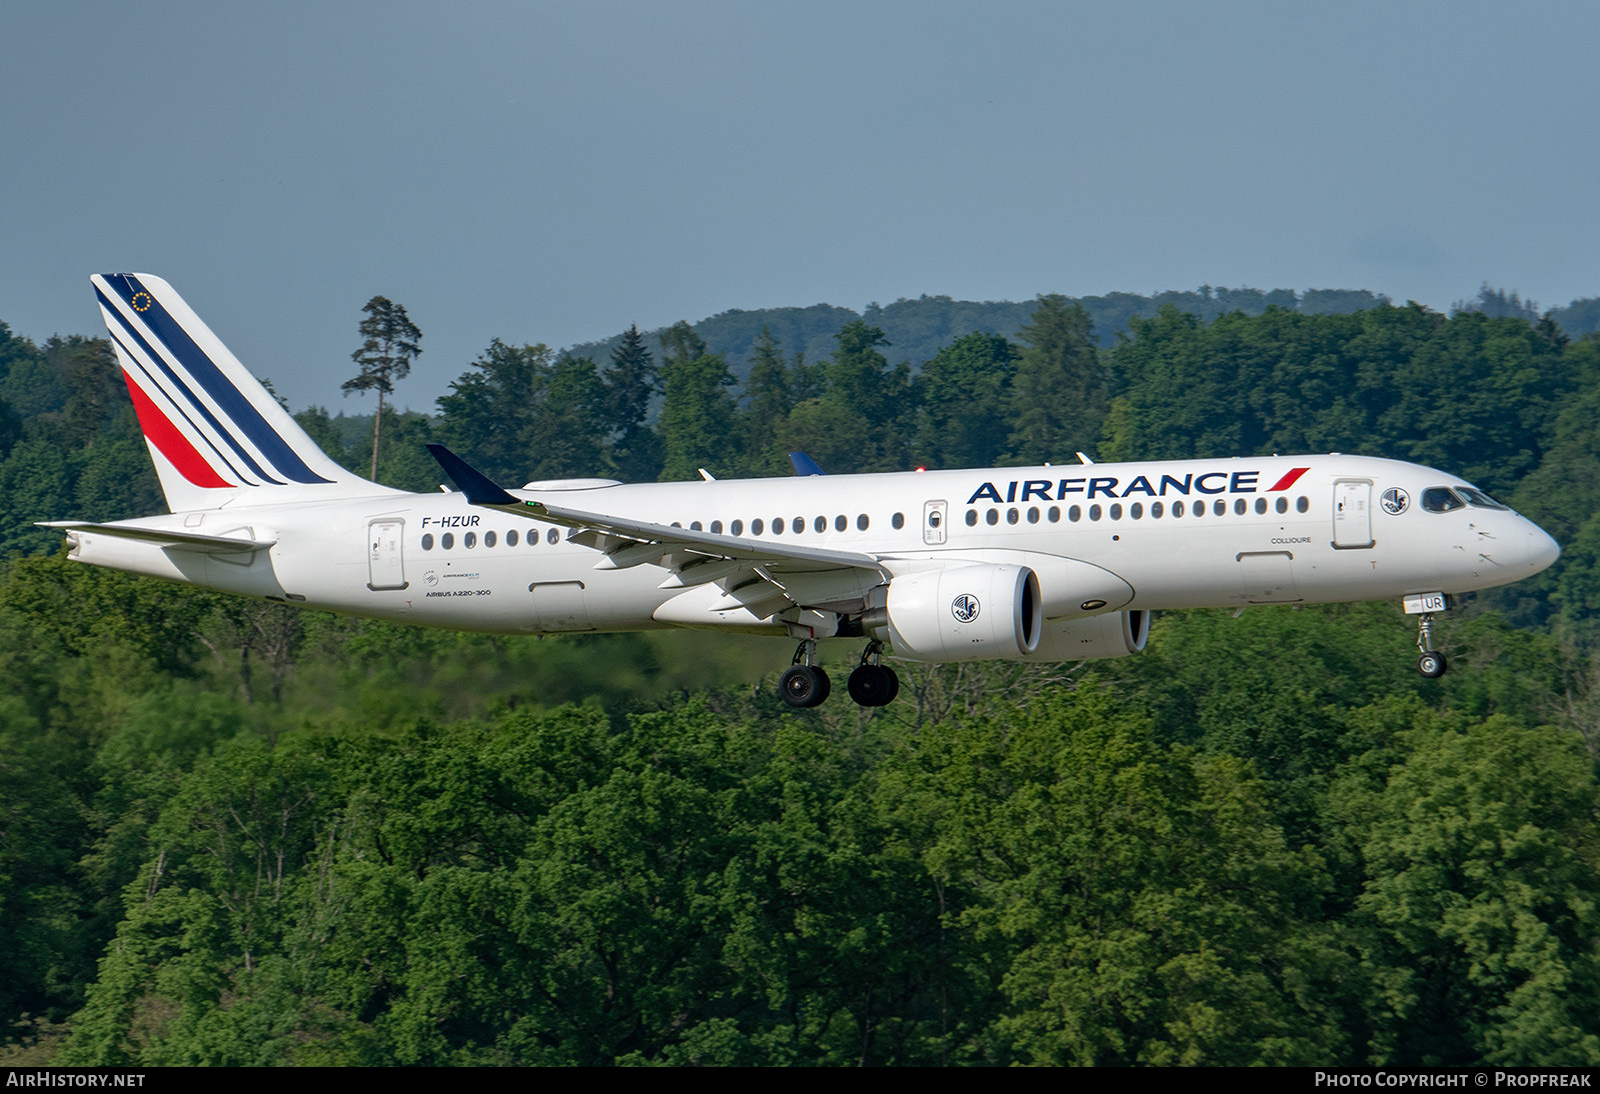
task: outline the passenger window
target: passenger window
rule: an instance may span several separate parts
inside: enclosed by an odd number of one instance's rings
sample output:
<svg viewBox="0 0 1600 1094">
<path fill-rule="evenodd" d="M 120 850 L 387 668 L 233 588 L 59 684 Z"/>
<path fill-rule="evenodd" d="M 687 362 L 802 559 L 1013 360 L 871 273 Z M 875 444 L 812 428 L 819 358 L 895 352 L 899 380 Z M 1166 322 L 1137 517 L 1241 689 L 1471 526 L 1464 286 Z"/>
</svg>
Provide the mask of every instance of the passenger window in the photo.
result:
<svg viewBox="0 0 1600 1094">
<path fill-rule="evenodd" d="M 442 549 L 447 550 L 453 549 L 454 543 L 454 537 L 452 533 L 444 533 L 441 537 L 440 543 Z"/>
<path fill-rule="evenodd" d="M 1276 513 L 1283 514 L 1288 511 L 1288 503 L 1287 498 L 1280 496 L 1275 503 Z"/>
<path fill-rule="evenodd" d="M 815 517 L 813 525 L 815 532 L 822 533 L 827 530 L 827 519 L 820 515 Z"/>
<path fill-rule="evenodd" d="M 1113 503 L 1109 509 L 1110 518 L 1114 520 L 1121 520 L 1123 513 L 1123 509 L 1120 503 Z"/>
<path fill-rule="evenodd" d="M 1213 505 L 1213 511 L 1215 515 L 1220 516 L 1225 515 L 1226 511 L 1226 502 L 1221 499 L 1217 499 Z"/>
<path fill-rule="evenodd" d="M 758 536 L 763 534 L 764 530 L 764 521 L 760 518 L 756 518 L 752 521 L 751 528 L 752 534 Z"/>
<path fill-rule="evenodd" d="M 1245 498 L 1239 498 L 1235 500 L 1234 510 L 1237 515 L 1245 515 L 1248 509 L 1248 504 Z"/>
<path fill-rule="evenodd" d="M 1151 515 L 1153 519 L 1158 519 L 1162 517 L 1164 512 L 1164 503 L 1160 501 L 1156 501 L 1151 504 Z"/>
<path fill-rule="evenodd" d="M 1026 514 L 1028 523 L 1033 524 L 1038 524 L 1040 517 L 1040 510 L 1036 507 L 1030 507 Z"/>
<path fill-rule="evenodd" d="M 785 527 L 785 523 L 783 518 L 774 518 L 771 523 L 771 531 L 773 535 L 782 535 Z"/>
<path fill-rule="evenodd" d="M 421 548 L 425 551 L 432 551 L 434 544 L 434 538 L 432 534 L 424 534 L 421 538 Z"/>
<path fill-rule="evenodd" d="M 1266 498 L 1257 498 L 1255 504 L 1255 510 L 1257 514 L 1265 514 L 1268 509 L 1268 503 Z"/>
<path fill-rule="evenodd" d="M 730 531 L 733 536 L 741 536 L 743 532 L 743 524 L 742 520 L 735 519 L 731 524 Z"/>
<path fill-rule="evenodd" d="M 1068 511 L 1068 516 L 1069 522 L 1076 523 L 1080 521 L 1082 516 L 1082 508 L 1078 505 L 1072 505 Z"/>
<path fill-rule="evenodd" d="M 858 515 L 856 522 L 857 529 L 861 531 L 866 531 L 869 527 L 869 519 L 867 515 L 863 513 Z"/>
<path fill-rule="evenodd" d="M 836 516 L 835 521 L 835 530 L 838 532 L 843 532 L 847 530 L 848 526 L 848 518 L 841 514 Z"/>
<path fill-rule="evenodd" d="M 475 548 L 477 537 L 475 532 L 467 532 L 464 536 L 464 546 L 468 549 Z"/>
<path fill-rule="evenodd" d="M 799 534 L 803 533 L 805 526 L 804 518 L 797 516 L 792 520 L 792 529 L 794 533 Z"/>
<path fill-rule="evenodd" d="M 721 520 L 715 520 L 711 522 L 709 530 L 714 534 L 721 534 L 723 530 L 723 526 Z"/>
<path fill-rule="evenodd" d="M 518 531 L 514 529 L 507 532 L 506 543 L 508 547 L 517 547 L 520 537 Z"/>
<path fill-rule="evenodd" d="M 1092 521 L 1100 521 L 1103 510 L 1099 504 L 1094 504 L 1089 507 L 1089 519 Z"/>
<path fill-rule="evenodd" d="M 561 533 L 559 528 L 553 527 L 547 530 L 546 537 L 547 543 L 554 545 L 560 542 L 560 537 Z"/>
<path fill-rule="evenodd" d="M 898 530 L 902 529 L 905 523 L 905 519 L 903 513 L 898 512 L 892 515 L 891 524 L 894 530 Z"/>
<path fill-rule="evenodd" d="M 1182 518 L 1185 514 L 1185 503 L 1182 499 L 1174 501 L 1172 508 L 1172 515 L 1176 518 Z"/>
<path fill-rule="evenodd" d="M 703 530 L 701 522 L 697 520 L 690 523 L 690 530 L 699 531 Z"/>
<path fill-rule="evenodd" d="M 1143 507 L 1141 503 L 1133 503 L 1130 507 L 1129 513 L 1131 518 L 1137 520 L 1142 518 L 1143 514 Z"/>
<path fill-rule="evenodd" d="M 991 526 L 997 525 L 999 520 L 999 515 L 998 510 L 991 508 L 986 511 L 985 518 L 987 524 Z"/>
<path fill-rule="evenodd" d="M 1006 517 L 1008 525 L 1017 525 L 1019 518 L 1019 510 L 1015 508 L 1009 508 Z"/>
<path fill-rule="evenodd" d="M 1047 520 L 1051 523 L 1059 523 L 1061 516 L 1061 511 L 1059 506 L 1051 506 L 1047 511 Z"/>
<path fill-rule="evenodd" d="M 978 522 L 978 512 L 974 509 L 969 509 L 966 514 L 966 524 L 970 527 L 976 526 Z"/>
<path fill-rule="evenodd" d="M 485 533 L 484 540 L 484 544 L 486 548 L 492 548 L 496 546 L 497 540 L 497 535 L 495 531 L 491 530 Z"/>
<path fill-rule="evenodd" d="M 1296 499 L 1296 510 L 1300 513 L 1306 513 L 1309 509 L 1309 498 L 1302 496 Z"/>
</svg>

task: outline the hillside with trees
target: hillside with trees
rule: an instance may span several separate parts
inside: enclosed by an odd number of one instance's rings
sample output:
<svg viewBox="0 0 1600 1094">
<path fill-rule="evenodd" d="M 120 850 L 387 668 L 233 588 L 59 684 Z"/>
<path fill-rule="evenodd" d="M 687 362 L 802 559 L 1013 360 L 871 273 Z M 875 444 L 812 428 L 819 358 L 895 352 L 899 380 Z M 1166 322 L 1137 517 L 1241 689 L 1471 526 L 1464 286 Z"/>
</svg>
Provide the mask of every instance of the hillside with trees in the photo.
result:
<svg viewBox="0 0 1600 1094">
<path fill-rule="evenodd" d="M 1101 458 L 1208 457 L 1333 450 L 1411 459 L 1464 475 L 1544 526 L 1563 544 L 1562 560 L 1537 578 L 1477 597 L 1440 621 L 1453 671 L 1436 682 L 1415 675 L 1412 628 L 1393 603 L 1160 614 L 1143 654 L 1081 665 L 902 665 L 903 692 L 891 707 L 788 709 L 774 691 L 792 644 L 680 632 L 511 639 L 402 628 L 167 585 L 69 562 L 38 519 L 126 517 L 165 509 L 107 343 L 74 335 L 38 345 L 0 325 L 0 1007 L 12 1062 L 82 1064 L 1585 1064 L 1600 1064 L 1600 340 L 1486 289 L 1448 315 L 1373 298 L 1294 296 L 1105 312 L 1060 296 L 952 312 L 930 297 L 869 311 L 794 309 L 787 326 L 740 312 L 567 353 L 492 339 L 428 415 L 382 410 L 379 480 L 433 491 L 440 475 L 421 443 L 441 439 L 504 481 L 605 474 L 638 479 L 790 474 L 785 453 L 803 448 L 830 473 Z M 345 467 L 370 469 L 375 422 L 305 408 L 296 418 Z"/>
</svg>

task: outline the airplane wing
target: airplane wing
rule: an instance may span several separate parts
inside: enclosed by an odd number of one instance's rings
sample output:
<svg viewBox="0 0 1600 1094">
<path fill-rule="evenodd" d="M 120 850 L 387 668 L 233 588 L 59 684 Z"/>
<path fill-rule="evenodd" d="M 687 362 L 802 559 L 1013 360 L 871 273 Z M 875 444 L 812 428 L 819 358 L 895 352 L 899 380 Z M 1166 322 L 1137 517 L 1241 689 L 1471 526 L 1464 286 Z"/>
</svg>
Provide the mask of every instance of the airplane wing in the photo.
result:
<svg viewBox="0 0 1600 1094">
<path fill-rule="evenodd" d="M 663 565 L 672 571 L 661 588 L 687 588 L 715 582 L 724 594 L 721 600 L 708 604 L 708 610 L 747 609 L 763 618 L 791 604 L 807 608 L 854 603 L 891 576 L 876 555 L 793 544 L 780 544 L 591 512 L 513 496 L 440 443 L 427 445 L 431 453 L 472 505 L 571 529 L 568 540 L 603 552 L 595 569 L 620 569 L 645 564 Z"/>
<path fill-rule="evenodd" d="M 208 553 L 227 553 L 259 550 L 272 547 L 277 541 L 238 537 L 206 535 L 190 532 L 144 528 L 125 525 L 70 521 L 35 522 L 37 526 L 54 528 L 69 532 L 78 531 L 155 543 L 165 547 L 176 547 Z"/>
</svg>

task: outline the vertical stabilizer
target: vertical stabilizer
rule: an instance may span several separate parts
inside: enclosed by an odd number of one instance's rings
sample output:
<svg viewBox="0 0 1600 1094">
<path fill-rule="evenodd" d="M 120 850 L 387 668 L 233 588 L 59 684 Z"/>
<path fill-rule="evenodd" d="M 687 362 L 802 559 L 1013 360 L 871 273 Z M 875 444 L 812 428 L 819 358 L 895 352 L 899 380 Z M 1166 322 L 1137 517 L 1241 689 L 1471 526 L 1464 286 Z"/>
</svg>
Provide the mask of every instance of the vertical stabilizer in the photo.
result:
<svg viewBox="0 0 1600 1094">
<path fill-rule="evenodd" d="M 327 457 L 288 414 L 164 280 L 147 274 L 93 275 L 98 300 L 164 492 L 173 512 L 217 508 L 232 503 L 254 503 L 397 493 L 349 472 Z"/>
</svg>

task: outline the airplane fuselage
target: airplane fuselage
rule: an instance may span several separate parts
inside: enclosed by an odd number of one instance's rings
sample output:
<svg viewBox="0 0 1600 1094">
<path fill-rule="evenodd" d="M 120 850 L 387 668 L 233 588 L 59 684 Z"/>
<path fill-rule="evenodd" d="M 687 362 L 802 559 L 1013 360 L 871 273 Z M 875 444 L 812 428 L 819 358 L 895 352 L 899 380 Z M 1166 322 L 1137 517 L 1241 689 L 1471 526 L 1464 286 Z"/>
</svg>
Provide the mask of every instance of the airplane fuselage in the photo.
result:
<svg viewBox="0 0 1600 1094">
<path fill-rule="evenodd" d="M 1539 528 L 1510 510 L 1465 506 L 1430 512 L 1420 502 L 1429 488 L 1470 487 L 1459 478 L 1414 464 L 1357 456 L 1331 455 L 624 485 L 514 492 L 518 497 L 762 543 L 829 548 L 877 556 L 889 576 L 964 562 L 1023 565 L 1036 572 L 1049 622 L 1121 611 L 1384 599 L 1430 592 L 1456 594 L 1515 581 L 1547 566 L 1557 548 Z M 178 581 L 358 615 L 457 629 L 516 634 L 633 630 L 680 625 L 785 634 L 784 622 L 713 611 L 721 592 L 705 584 L 674 584 L 670 564 L 608 567 L 601 551 L 570 538 L 573 529 L 472 506 L 459 491 L 227 508 L 154 517 L 122 524 L 275 541 L 270 548 L 231 556 L 76 532 L 73 557 Z M 869 588 L 828 593 L 845 616 L 871 602 Z"/>
</svg>

